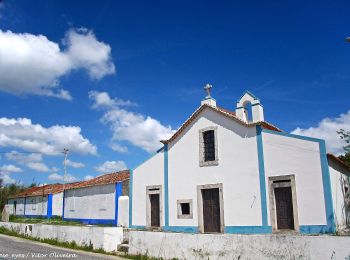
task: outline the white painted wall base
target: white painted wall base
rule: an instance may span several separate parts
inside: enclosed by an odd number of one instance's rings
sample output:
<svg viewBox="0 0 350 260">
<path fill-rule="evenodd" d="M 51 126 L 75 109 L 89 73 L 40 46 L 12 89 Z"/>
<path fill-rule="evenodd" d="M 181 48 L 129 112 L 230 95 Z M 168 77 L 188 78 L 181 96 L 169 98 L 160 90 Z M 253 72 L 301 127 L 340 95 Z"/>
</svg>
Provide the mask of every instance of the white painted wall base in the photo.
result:
<svg viewBox="0 0 350 260">
<path fill-rule="evenodd" d="M 26 234 L 33 237 L 40 238 L 50 238 L 54 239 L 56 238 L 60 241 L 75 241 L 79 245 L 88 245 L 92 243 L 94 249 L 103 248 L 107 252 L 117 251 L 117 246 L 122 243 L 123 237 L 123 228 L 119 227 L 106 227 L 84 226 L 66 226 L 54 225 L 32 224 L 13 223 L 5 222 L 0 222 L 0 226 L 10 229 L 14 230 L 22 234 Z"/>
<path fill-rule="evenodd" d="M 276 259 L 313 259 L 317 260 L 326 259 L 350 259 L 350 237 L 330 236 L 326 235 L 314 236 L 290 235 L 247 235 L 225 234 L 193 234 L 141 231 L 137 231 L 129 230 L 129 254 L 145 254 L 155 257 L 161 257 L 165 259 L 177 258 L 180 259 Z"/>
</svg>

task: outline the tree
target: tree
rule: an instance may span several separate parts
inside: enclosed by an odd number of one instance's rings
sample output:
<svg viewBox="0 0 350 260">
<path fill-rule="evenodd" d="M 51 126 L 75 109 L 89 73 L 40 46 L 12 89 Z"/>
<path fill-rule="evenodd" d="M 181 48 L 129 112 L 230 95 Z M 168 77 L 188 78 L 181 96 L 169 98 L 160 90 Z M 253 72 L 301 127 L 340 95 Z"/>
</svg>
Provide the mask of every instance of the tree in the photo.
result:
<svg viewBox="0 0 350 260">
<path fill-rule="evenodd" d="M 344 155 L 339 156 L 339 160 L 340 159 L 343 161 L 350 167 L 350 131 L 347 131 L 343 129 L 339 129 L 341 130 L 336 132 L 340 135 L 340 138 L 345 141 L 346 145 L 343 147 L 345 152 Z"/>
</svg>

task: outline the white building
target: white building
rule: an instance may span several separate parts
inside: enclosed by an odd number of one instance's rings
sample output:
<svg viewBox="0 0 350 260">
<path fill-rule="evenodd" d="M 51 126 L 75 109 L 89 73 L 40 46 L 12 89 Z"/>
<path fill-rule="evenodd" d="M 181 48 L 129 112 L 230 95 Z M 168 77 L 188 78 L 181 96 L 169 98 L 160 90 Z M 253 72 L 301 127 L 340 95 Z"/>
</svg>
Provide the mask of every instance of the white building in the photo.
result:
<svg viewBox="0 0 350 260">
<path fill-rule="evenodd" d="M 87 224 L 107 224 L 128 226 L 128 210 L 129 175 L 129 170 L 103 175 L 90 180 L 81 182 L 73 185 L 64 191 L 63 211 L 63 220 L 78 221 Z"/>
<path fill-rule="evenodd" d="M 210 86 L 208 86 L 208 96 L 202 101 L 200 106 L 170 139 L 161 141 L 164 145 L 154 156 L 130 172 L 130 204 L 129 223 L 131 228 L 160 228 L 165 231 L 200 233 L 269 233 L 287 230 L 303 233 L 334 233 L 336 228 L 336 219 L 338 225 L 343 225 L 345 213 L 342 209 L 333 207 L 345 199 L 339 192 L 335 195 L 335 188 L 338 184 L 339 176 L 350 176 L 348 167 L 329 167 L 324 140 L 286 133 L 264 120 L 264 111 L 260 100 L 247 90 L 237 102 L 235 112 L 220 108 L 210 94 Z"/>
<path fill-rule="evenodd" d="M 54 216 L 62 216 L 63 186 L 62 184 L 51 184 L 38 187 L 32 187 L 18 194 L 12 198 L 8 199 L 7 203 L 10 215 L 13 215 L 27 217 L 41 217 L 50 218 Z"/>
</svg>

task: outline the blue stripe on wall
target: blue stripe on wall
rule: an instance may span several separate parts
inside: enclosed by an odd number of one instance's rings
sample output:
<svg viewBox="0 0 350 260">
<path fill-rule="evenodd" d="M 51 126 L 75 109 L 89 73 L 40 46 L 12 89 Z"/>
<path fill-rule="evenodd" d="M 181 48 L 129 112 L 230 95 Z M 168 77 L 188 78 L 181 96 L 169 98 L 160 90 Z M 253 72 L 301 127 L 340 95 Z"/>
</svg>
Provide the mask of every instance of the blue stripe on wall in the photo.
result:
<svg viewBox="0 0 350 260">
<path fill-rule="evenodd" d="M 122 194 L 122 182 L 117 182 L 115 185 L 115 223 L 114 223 L 117 227 L 118 221 L 118 214 L 119 202 L 119 198 Z"/>
<path fill-rule="evenodd" d="M 173 232 L 190 233 L 198 233 L 198 227 L 190 226 L 166 226 L 162 227 L 163 231 Z"/>
<path fill-rule="evenodd" d="M 63 199 L 62 214 L 62 219 L 64 219 L 65 205 L 65 190 L 63 190 Z"/>
<path fill-rule="evenodd" d="M 24 210 L 23 215 L 25 215 L 26 201 L 26 196 L 24 199 Z M 15 213 L 16 213 L 16 212 L 15 211 Z"/>
<path fill-rule="evenodd" d="M 325 141 L 321 140 L 319 143 L 320 156 L 322 173 L 324 196 L 326 212 L 327 224 L 329 233 L 334 233 L 335 231 L 335 224 L 334 217 L 333 204 L 331 188 L 329 169 L 328 165 L 328 161 L 326 152 L 326 148 Z"/>
<path fill-rule="evenodd" d="M 129 185 L 129 227 L 132 227 L 132 210 L 133 202 L 132 204 L 133 200 L 133 170 L 130 170 Z"/>
<path fill-rule="evenodd" d="M 84 224 L 92 225 L 96 225 L 100 224 L 105 225 L 114 225 L 115 221 L 115 219 L 89 219 L 71 218 L 64 218 L 65 221 L 73 221 L 80 222 Z"/>
<path fill-rule="evenodd" d="M 262 226 L 266 226 L 268 225 L 267 214 L 267 205 L 266 184 L 265 172 L 264 163 L 263 143 L 262 138 L 262 127 L 259 125 L 256 126 L 257 140 L 258 161 L 259 167 L 259 175 L 260 189 L 261 205 L 262 225 Z"/>
<path fill-rule="evenodd" d="M 168 144 L 164 144 L 164 194 L 165 212 L 165 222 L 164 226 L 167 227 L 169 226 L 169 215 L 168 196 L 168 158 Z"/>
<path fill-rule="evenodd" d="M 52 202 L 53 196 L 52 194 L 48 194 L 47 201 L 47 218 L 51 218 L 52 216 L 52 205 L 53 207 Z"/>
<path fill-rule="evenodd" d="M 272 228 L 273 227 L 265 225 L 267 226 L 225 226 L 224 231 L 225 233 L 240 234 L 265 234 L 272 233 Z"/>
</svg>

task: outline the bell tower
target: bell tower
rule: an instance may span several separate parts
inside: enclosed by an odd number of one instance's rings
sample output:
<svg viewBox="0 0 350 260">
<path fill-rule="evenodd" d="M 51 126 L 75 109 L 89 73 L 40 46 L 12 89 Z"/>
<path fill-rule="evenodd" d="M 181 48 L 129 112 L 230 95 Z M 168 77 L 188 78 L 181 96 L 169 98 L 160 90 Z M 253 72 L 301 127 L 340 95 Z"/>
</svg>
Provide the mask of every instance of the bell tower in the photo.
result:
<svg viewBox="0 0 350 260">
<path fill-rule="evenodd" d="M 249 91 L 245 91 L 241 97 L 237 102 L 236 107 L 236 116 L 243 121 L 247 123 L 254 123 L 264 121 L 264 113 L 262 104 L 260 103 L 260 99 L 258 98 L 250 92 Z"/>
</svg>

